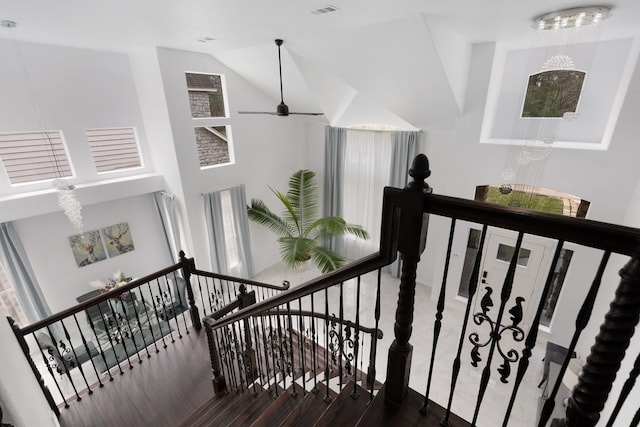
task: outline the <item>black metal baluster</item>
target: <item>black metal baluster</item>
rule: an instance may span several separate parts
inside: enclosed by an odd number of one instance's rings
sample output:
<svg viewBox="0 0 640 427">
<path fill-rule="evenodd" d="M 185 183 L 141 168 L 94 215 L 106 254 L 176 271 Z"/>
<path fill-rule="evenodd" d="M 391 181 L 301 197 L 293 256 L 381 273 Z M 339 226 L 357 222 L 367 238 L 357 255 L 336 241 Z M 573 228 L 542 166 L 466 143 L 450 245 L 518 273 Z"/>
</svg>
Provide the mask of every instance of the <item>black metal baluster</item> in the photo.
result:
<svg viewBox="0 0 640 427">
<path fill-rule="evenodd" d="M 298 300 L 299 313 L 298 318 L 298 329 L 299 327 L 298 340 L 300 353 L 302 381 L 303 396 L 307 394 L 306 385 L 306 369 L 305 352 L 304 345 L 306 340 L 305 335 L 305 329 L 304 320 L 302 314 L 302 302 L 300 297 Z"/>
<path fill-rule="evenodd" d="M 545 284 L 541 294 L 536 313 L 525 342 L 525 347 L 522 351 L 522 357 L 519 362 L 517 373 L 514 382 L 514 386 L 502 425 L 506 427 L 522 380 L 527 370 L 532 351 L 536 344 L 541 316 L 550 291 L 552 286 L 555 268 L 560 256 L 565 241 L 559 240 L 557 244 Z"/>
<path fill-rule="evenodd" d="M 89 324 L 90 328 L 95 338 L 96 342 L 98 346 L 99 352 L 105 366 L 107 372 L 109 376 L 109 380 L 113 382 L 113 377 L 108 367 L 105 354 L 104 349 L 103 349 L 95 329 L 95 326 L 91 317 L 87 314 L 86 318 L 87 317 Z"/>
<path fill-rule="evenodd" d="M 70 366 L 68 368 L 66 365 L 64 356 L 62 357 L 62 361 L 64 368 L 68 373 L 74 366 L 77 367 L 81 374 L 83 380 L 88 390 L 89 395 L 93 393 L 93 391 L 90 387 L 87 380 L 85 375 L 84 370 L 78 360 L 75 348 L 71 340 L 71 338 L 67 328 L 63 321 L 58 321 L 62 326 L 65 337 L 68 343 L 68 348 L 64 349 L 64 342 L 60 339 L 59 346 L 67 351 L 63 351 L 63 355 L 65 353 L 71 352 L 72 358 L 68 360 Z"/>
<path fill-rule="evenodd" d="M 212 291 L 209 285 L 209 278 L 205 277 L 205 285 L 207 297 L 209 305 L 210 315 L 213 311 L 213 304 L 211 298 Z M 201 295 L 201 299 L 205 316 L 207 315 L 207 311 L 206 313 L 207 308 L 205 304 L 204 303 L 204 299 L 202 293 L 202 287 L 200 279 L 200 276 L 197 276 L 199 290 Z M 211 279 L 211 280 L 214 292 L 215 290 L 215 284 L 214 279 Z"/>
<path fill-rule="evenodd" d="M 434 331 L 428 375 L 427 383 L 423 405 L 420 410 L 423 414 L 427 414 L 429 408 L 428 406 L 433 370 L 435 362 L 435 358 L 442 322 L 444 308 L 446 295 L 446 286 L 451 255 L 453 239 L 455 231 L 456 218 L 452 218 L 451 220 L 449 237 L 446 256 L 443 276 L 437 306 L 434 325 Z"/>
<path fill-rule="evenodd" d="M 282 326 L 280 310 L 280 306 L 276 307 L 277 316 L 276 314 L 277 326 L 277 333 L 280 359 L 282 375 L 283 386 L 283 390 L 287 390 L 287 379 L 286 381 L 287 373 L 287 368 L 286 353 L 283 347 L 283 342 L 287 343 L 286 342 L 286 337 L 283 336 L 282 331 Z"/>
<path fill-rule="evenodd" d="M 228 365 L 229 373 L 229 377 L 234 391 L 238 392 L 239 390 L 235 365 L 235 360 L 236 356 L 234 346 L 235 348 L 235 343 L 233 343 L 233 325 L 229 325 L 223 328 L 223 339 L 225 340 L 225 344 L 226 356 Z"/>
<path fill-rule="evenodd" d="M 360 303 L 361 281 L 361 277 L 360 274 L 357 278 L 356 295 L 356 310 L 355 317 L 354 340 L 354 371 L 353 375 L 354 387 L 351 395 L 354 399 L 359 397 L 359 393 L 357 389 L 358 371 L 359 346 L 360 336 L 360 319 L 359 315 L 360 311 Z"/>
<path fill-rule="evenodd" d="M 267 385 L 270 393 L 272 397 L 276 396 L 275 390 L 272 390 L 270 374 L 272 370 L 269 364 L 268 338 L 265 328 L 265 315 L 264 313 L 260 315 L 259 320 L 261 331 L 261 338 L 263 350 L 265 368 L 266 370 L 266 375 Z"/>
<path fill-rule="evenodd" d="M 343 288 L 344 284 L 342 281 L 339 285 L 339 317 L 340 321 L 338 327 L 338 365 L 339 387 L 339 391 L 342 392 L 343 386 L 343 374 L 344 376 L 343 358 L 346 352 L 345 348 L 343 346 L 345 345 L 344 340 L 343 331 L 344 325 L 343 320 L 344 322 Z"/>
<path fill-rule="evenodd" d="M 77 401 L 82 401 L 81 397 L 78 392 L 75 384 L 71 377 L 69 369 L 67 369 L 64 363 L 64 357 L 60 350 L 58 346 L 57 340 L 55 336 L 52 332 L 49 324 L 46 328 L 49 335 L 52 338 L 53 346 L 60 362 L 61 366 L 57 366 L 57 371 L 62 375 L 63 373 L 66 374 L 69 381 L 73 389 L 76 396 Z"/>
<path fill-rule="evenodd" d="M 147 303 L 145 299 L 143 290 L 141 285 L 140 290 L 140 295 L 146 318 L 146 322 L 149 326 L 149 330 L 151 334 L 151 338 L 157 354 L 159 351 L 157 344 L 157 340 L 160 338 L 156 338 L 152 323 L 151 322 L 151 318 L 149 314 L 149 311 Z M 158 324 L 160 330 L 160 334 L 162 337 L 162 329 L 160 324 Z"/>
<path fill-rule="evenodd" d="M 519 231 L 514 251 L 502 288 L 500 302 L 500 306 L 492 333 L 492 338 L 486 363 L 481 375 L 481 380 L 472 423 L 475 426 L 490 377 L 491 364 L 496 347 L 498 346 L 499 332 L 502 325 L 502 318 L 508 301 L 510 297 L 516 272 L 517 264 L 523 238 L 523 233 Z"/>
<path fill-rule="evenodd" d="M 167 348 L 167 345 L 165 339 L 165 335 L 163 330 L 161 321 L 162 319 L 158 312 L 158 308 L 156 304 L 154 302 L 154 295 L 151 287 L 150 282 L 147 282 L 147 286 L 150 294 L 151 301 L 155 315 L 156 318 L 158 322 L 160 337 L 162 340 L 163 344 L 163 348 Z"/>
<path fill-rule="evenodd" d="M 126 347 L 126 343 L 125 338 L 129 338 L 133 345 L 135 353 L 138 359 L 138 363 L 141 364 L 143 359 L 140 357 L 140 353 L 135 342 L 135 337 L 131 325 L 128 313 L 127 312 L 127 308 L 121 294 L 118 301 L 115 303 L 118 304 L 119 303 L 122 308 L 124 315 L 119 314 L 121 320 L 126 321 L 126 329 L 124 337 L 122 341 L 123 347 Z M 129 296 L 132 302 L 131 305 L 134 306 L 133 298 L 130 294 Z"/>
<path fill-rule="evenodd" d="M 61 389 L 53 370 L 59 368 L 50 362 L 49 357 L 46 356 L 42 345 L 39 341 L 35 333 L 32 333 L 34 339 L 39 348 L 44 362 L 50 375 L 54 382 L 59 393 L 63 400 L 65 409 L 70 407 Z M 55 338 L 50 334 L 51 341 L 55 343 Z M 53 354 L 50 354 L 50 355 L 53 360 Z"/>
<path fill-rule="evenodd" d="M 111 302 L 108 302 L 108 306 L 110 310 L 112 317 L 109 321 L 109 327 L 113 328 L 114 324 L 117 331 L 117 335 L 115 339 L 117 344 L 121 343 L 125 353 L 130 370 L 133 368 L 130 358 L 129 350 L 127 348 L 124 336 L 121 329 L 119 316 L 114 309 Z M 110 337 L 112 332 L 108 331 Z M 116 354 L 114 347 L 114 355 Z"/>
<path fill-rule="evenodd" d="M 375 321 L 375 337 L 372 336 L 373 343 L 372 344 L 372 351 L 370 352 L 368 372 L 367 373 L 367 379 L 369 383 L 370 395 L 370 401 L 372 401 L 374 396 L 374 387 L 376 375 L 376 366 L 377 344 L 378 340 L 377 337 L 377 332 L 379 328 L 380 313 L 381 285 L 381 269 L 378 269 L 377 281 L 376 296 L 374 315 Z"/>
<path fill-rule="evenodd" d="M 630 427 L 638 427 L 638 426 L 640 423 L 640 407 L 637 412 L 635 414 L 631 422 Z"/>
<path fill-rule="evenodd" d="M 174 305 L 175 297 L 171 289 L 170 285 L 167 280 L 167 290 L 168 296 L 167 301 L 168 299 L 170 305 L 169 309 L 176 326 L 178 334 L 179 339 L 183 338 L 180 326 L 178 320 L 178 315 L 175 310 L 175 303 Z M 171 324 L 170 319 L 171 318 L 167 318 L 169 325 Z M 186 329 L 186 322 L 185 327 Z M 174 278 L 175 281 L 175 275 Z M 165 305 L 166 308 L 166 302 Z"/>
<path fill-rule="evenodd" d="M 80 334 L 83 345 L 88 356 L 99 383 L 99 387 L 103 387 L 104 385 L 102 382 L 92 357 L 88 342 L 86 339 L 78 321 L 75 313 L 72 315 L 75 322 L 77 328 Z"/>
<path fill-rule="evenodd" d="M 231 362 L 230 345 L 228 341 L 228 326 L 213 331 L 215 335 L 217 348 L 218 348 L 218 354 L 220 356 L 220 363 L 222 364 L 223 376 L 229 381 L 225 381 L 225 387 L 227 390 L 231 389 L 237 392 L 237 388 L 235 385 L 235 377 L 233 374 L 233 367 Z"/>
<path fill-rule="evenodd" d="M 316 318 L 312 316 L 310 320 L 311 326 L 311 331 L 312 343 L 311 348 L 312 354 L 313 378 L 314 386 L 312 390 L 313 393 L 318 393 L 319 390 L 317 386 L 317 373 L 318 369 L 317 358 L 317 343 L 316 328 L 317 322 Z M 315 313 L 315 308 L 314 297 L 315 293 L 311 293 L 311 309 L 312 313 Z"/>
<path fill-rule="evenodd" d="M 188 301 L 183 301 L 180 291 L 179 292 L 178 279 L 179 277 L 175 271 L 173 273 L 173 279 L 176 286 L 173 291 L 170 291 L 170 296 L 172 292 L 176 295 L 172 295 L 172 306 L 175 313 L 175 301 L 177 301 L 180 307 L 184 307 L 188 305 Z M 190 333 L 186 320 L 185 316 L 183 311 L 179 316 L 181 316 L 186 335 Z M 200 296 L 202 299 L 202 292 L 200 288 Z M 178 313 L 174 316 L 178 318 Z M 177 323 L 177 318 L 176 322 Z"/>
<path fill-rule="evenodd" d="M 234 348 L 235 346 L 235 361 L 237 365 L 238 369 L 236 371 L 241 392 L 244 392 L 244 387 L 246 383 L 245 376 L 245 369 L 244 352 L 242 348 L 242 339 L 239 332 L 236 332 L 236 325 L 240 326 L 238 322 L 229 325 L 231 326 Z"/>
<path fill-rule="evenodd" d="M 444 419 L 443 419 L 440 426 L 448 427 L 454 393 L 460 369 L 461 355 L 467 328 L 471 308 L 477 287 L 482 256 L 488 226 L 485 224 L 482 229 L 480 241 L 468 287 L 469 293 L 462 325 L 456 356 L 453 363 L 452 374 L 452 378 L 449 397 Z"/>
<path fill-rule="evenodd" d="M 625 382 L 623 386 L 619 397 L 615 407 L 605 427 L 613 427 L 615 421 L 624 403 L 635 385 L 637 378 L 640 373 L 640 353 L 636 358 L 632 369 L 629 374 L 629 376 Z"/>
<path fill-rule="evenodd" d="M 296 387 L 295 360 L 294 353 L 295 355 L 293 344 L 293 337 L 292 339 L 293 331 L 293 324 L 292 320 L 290 303 L 287 301 L 287 315 L 289 338 L 289 350 L 291 362 L 292 384 L 292 390 L 291 395 L 295 398 L 298 394 Z"/>
<path fill-rule="evenodd" d="M 133 291 L 131 291 L 130 295 L 132 303 L 131 305 L 133 308 L 136 321 L 138 325 L 139 331 L 139 335 L 141 336 L 143 345 L 148 358 L 152 357 L 151 356 L 148 349 L 147 338 L 146 340 L 142 325 L 138 311 L 136 301 L 135 303 Z M 138 346 L 135 340 L 137 334 L 132 334 L 131 339 L 137 351 L 138 350 Z"/>
<path fill-rule="evenodd" d="M 324 330 L 325 338 L 325 373 L 326 391 L 324 400 L 326 403 L 330 403 L 332 399 L 330 398 L 329 393 L 330 377 L 329 338 L 329 302 L 328 291 L 325 287 L 325 320 L 324 324 L 325 328 Z"/>
<path fill-rule="evenodd" d="M 269 323 L 269 333 L 267 338 L 268 342 L 269 350 L 271 354 L 273 374 L 274 375 L 275 397 L 277 398 L 279 394 L 278 387 L 278 377 L 276 349 L 277 344 L 274 342 L 275 338 L 276 332 L 273 326 L 273 315 L 268 315 Z"/>
<path fill-rule="evenodd" d="M 257 367 L 256 371 L 258 378 L 254 379 L 254 385 L 256 382 L 260 383 L 260 387 L 262 388 L 262 375 L 263 377 L 262 368 L 263 370 L 262 355 L 260 349 L 260 334 L 259 332 L 260 330 L 256 324 L 256 321 L 260 322 L 260 318 L 256 318 L 255 316 L 251 316 L 251 329 L 253 332 L 253 337 L 254 347 L 256 351 L 256 361 Z"/>
<path fill-rule="evenodd" d="M 538 426 L 543 427 L 545 426 L 550 417 L 555 405 L 555 398 L 569 363 L 571 356 L 574 351 L 581 333 L 587 325 L 591 315 L 593 307 L 602 279 L 603 274 L 611 254 L 611 251 L 605 251 L 593 281 L 586 297 L 577 315 L 575 324 L 576 328 L 570 344 L 567 350 L 567 353 L 559 372 L 555 384 L 542 409 Z"/>
<path fill-rule="evenodd" d="M 172 343 L 175 343 L 175 339 L 173 335 L 173 331 L 171 327 L 169 316 L 166 305 L 162 297 L 162 288 L 160 284 L 159 279 L 156 279 L 156 287 L 160 293 L 159 298 L 159 303 L 158 303 L 161 307 L 162 315 L 163 315 L 162 319 L 166 321 L 169 329 L 169 333 Z M 158 299 L 158 296 L 155 297 Z M 164 337 L 163 340 L 164 343 Z"/>
<path fill-rule="evenodd" d="M 118 368 L 120 372 L 120 376 L 121 375 L 125 374 L 121 367 L 119 359 L 115 350 L 115 347 L 110 329 L 110 322 L 109 317 L 104 314 L 101 307 L 101 304 L 97 304 L 96 306 L 98 309 L 103 324 L 105 328 L 105 332 L 110 345 L 111 350 L 114 356 L 114 359 L 117 363 Z M 111 308 L 110 303 L 107 301 L 106 303 L 109 308 Z M 105 360 L 105 366 L 109 367 L 108 366 Z M 97 335 L 96 338 L 98 340 Z"/>
</svg>

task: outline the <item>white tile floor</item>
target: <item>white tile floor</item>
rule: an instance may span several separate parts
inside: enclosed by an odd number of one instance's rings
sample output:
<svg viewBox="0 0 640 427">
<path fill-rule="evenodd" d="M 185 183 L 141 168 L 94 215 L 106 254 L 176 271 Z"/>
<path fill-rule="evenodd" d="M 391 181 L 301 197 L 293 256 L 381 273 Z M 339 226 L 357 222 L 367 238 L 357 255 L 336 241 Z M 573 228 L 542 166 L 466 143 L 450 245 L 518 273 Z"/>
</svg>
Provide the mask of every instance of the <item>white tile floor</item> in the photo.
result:
<svg viewBox="0 0 640 427">
<path fill-rule="evenodd" d="M 431 289 L 427 286 L 420 284 L 416 287 L 413 335 L 411 341 L 414 347 L 411 372 L 410 386 L 421 394 L 425 392 L 432 344 L 436 302 L 430 299 Z M 446 407 L 449 394 L 452 371 L 452 363 L 457 350 L 464 310 L 463 303 L 454 300 L 447 304 L 444 314 L 443 323 L 437 350 L 431 390 L 431 399 Z M 530 359 L 530 364 L 521 385 L 508 425 L 512 427 L 526 427 L 536 425 L 538 405 L 540 390 L 537 386 L 542 376 L 544 350 L 546 343 L 539 340 Z M 469 331 L 467 331 L 462 352 L 461 367 L 454 395 L 452 411 L 468 420 L 472 420 L 479 386 L 481 373 L 488 350 L 483 349 L 483 359 L 478 368 L 471 367 Z M 381 284 L 381 315 L 379 328 L 385 333 L 384 338 L 378 343 L 377 364 L 377 379 L 383 382 L 386 374 L 387 352 L 393 340 L 393 328 L 399 281 L 383 272 Z M 478 420 L 478 426 L 493 427 L 501 425 L 512 390 L 517 365 L 513 363 L 508 385 L 501 383 L 496 369 L 498 365 L 495 361 L 491 371 L 491 378 L 483 401 Z M 320 274 L 312 265 L 296 271 L 279 263 L 255 275 L 254 280 L 278 284 L 287 279 L 294 288 Z M 363 325 L 373 328 L 377 273 L 371 273 L 363 277 L 361 283 L 360 318 Z M 356 297 L 357 282 L 351 281 L 343 285 L 344 317 L 354 316 L 357 302 Z M 330 312 L 336 313 L 338 309 L 339 291 L 335 288 L 329 292 Z M 316 309 L 324 304 L 324 297 L 320 294 L 316 300 Z"/>
</svg>

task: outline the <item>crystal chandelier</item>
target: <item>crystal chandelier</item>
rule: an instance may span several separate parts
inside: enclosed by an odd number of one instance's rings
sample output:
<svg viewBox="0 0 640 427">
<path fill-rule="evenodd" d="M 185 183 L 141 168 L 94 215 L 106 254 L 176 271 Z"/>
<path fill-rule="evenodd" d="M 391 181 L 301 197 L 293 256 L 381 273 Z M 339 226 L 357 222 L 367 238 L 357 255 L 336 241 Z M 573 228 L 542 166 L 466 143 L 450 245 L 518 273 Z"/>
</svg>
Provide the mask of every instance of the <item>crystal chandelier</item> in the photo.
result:
<svg viewBox="0 0 640 427">
<path fill-rule="evenodd" d="M 78 234 L 82 234 L 83 230 L 82 213 L 82 207 L 76 194 L 74 185 L 63 179 L 58 178 L 53 181 L 53 185 L 58 193 L 58 204 L 63 210 L 68 219 Z"/>
</svg>

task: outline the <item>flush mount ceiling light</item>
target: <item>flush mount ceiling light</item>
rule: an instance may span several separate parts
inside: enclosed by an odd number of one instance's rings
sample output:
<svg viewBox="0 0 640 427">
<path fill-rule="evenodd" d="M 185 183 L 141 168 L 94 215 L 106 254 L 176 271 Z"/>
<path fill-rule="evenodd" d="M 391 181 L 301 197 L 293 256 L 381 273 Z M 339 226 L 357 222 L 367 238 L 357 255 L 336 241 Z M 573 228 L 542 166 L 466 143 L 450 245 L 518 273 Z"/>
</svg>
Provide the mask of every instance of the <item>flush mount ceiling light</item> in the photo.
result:
<svg viewBox="0 0 640 427">
<path fill-rule="evenodd" d="M 586 7 L 571 8 L 552 12 L 537 17 L 533 22 L 533 28 L 541 30 L 555 30 L 567 28 L 575 28 L 588 25 L 593 25 L 597 24 L 611 15 L 611 8 L 607 6 L 592 6 Z"/>
</svg>

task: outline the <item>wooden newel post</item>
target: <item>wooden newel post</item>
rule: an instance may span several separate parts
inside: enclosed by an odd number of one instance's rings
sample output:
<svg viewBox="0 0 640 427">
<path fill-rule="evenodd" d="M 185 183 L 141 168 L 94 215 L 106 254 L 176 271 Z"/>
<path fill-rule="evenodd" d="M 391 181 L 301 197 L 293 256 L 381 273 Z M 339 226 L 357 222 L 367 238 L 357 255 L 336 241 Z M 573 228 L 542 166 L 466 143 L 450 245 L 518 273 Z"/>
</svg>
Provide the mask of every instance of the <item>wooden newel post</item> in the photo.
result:
<svg viewBox="0 0 640 427">
<path fill-rule="evenodd" d="M 431 188 L 423 181 L 430 176 L 429 163 L 426 155 L 420 154 L 413 161 L 409 174 L 413 179 L 403 191 L 400 219 L 400 227 L 398 241 L 398 248 L 401 258 L 402 268 L 394 328 L 395 339 L 389 350 L 385 392 L 385 400 L 400 405 L 407 395 L 413 346 L 409 342 L 412 333 L 417 265 L 425 245 L 428 220 L 428 215 L 424 214 L 423 207 L 423 194 L 431 192 Z"/>
<path fill-rule="evenodd" d="M 211 323 L 213 320 L 209 318 L 204 319 L 205 326 L 212 369 L 212 382 L 215 396 L 227 393 L 226 386 L 226 382 L 220 366 L 220 360 Z"/>
<path fill-rule="evenodd" d="M 621 280 L 619 284 L 609 310 L 592 347 L 567 406 L 565 424 L 569 427 L 586 427 L 595 426 L 599 419 L 621 363 L 639 320 L 640 308 L 640 249 L 620 271 Z"/>
<path fill-rule="evenodd" d="M 195 262 L 193 258 L 186 258 L 184 251 L 179 252 L 180 261 L 182 268 L 183 277 L 186 283 L 187 295 L 192 323 L 196 330 L 200 330 L 202 327 L 201 320 L 199 314 L 199 310 L 195 303 L 194 294 L 190 279 L 191 275 L 195 270 Z"/>
</svg>

